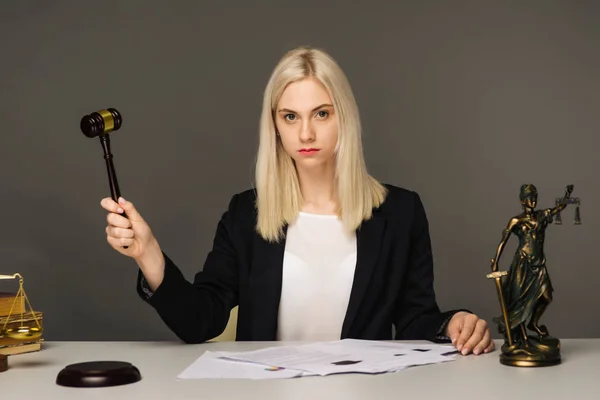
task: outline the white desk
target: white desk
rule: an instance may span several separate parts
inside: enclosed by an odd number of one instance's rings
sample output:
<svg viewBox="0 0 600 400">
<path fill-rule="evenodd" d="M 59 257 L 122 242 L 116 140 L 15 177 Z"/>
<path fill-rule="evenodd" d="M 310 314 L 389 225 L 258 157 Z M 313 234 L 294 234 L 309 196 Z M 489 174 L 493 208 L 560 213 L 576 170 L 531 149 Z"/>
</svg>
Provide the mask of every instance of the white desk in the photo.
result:
<svg viewBox="0 0 600 400">
<path fill-rule="evenodd" d="M 503 366 L 498 362 L 499 351 L 485 355 L 460 357 L 457 361 L 417 367 L 395 373 L 369 376 L 357 374 L 261 381 L 241 380 L 178 380 L 176 376 L 206 350 L 242 351 L 283 344 L 279 342 L 256 342 L 252 343 L 226 342 L 187 345 L 174 342 L 45 342 L 41 352 L 9 356 L 9 370 L 0 374 L 0 399 L 106 399 L 110 400 L 125 399 L 153 400 L 204 399 L 284 400 L 291 399 L 313 400 L 396 399 L 500 399 L 505 400 L 528 399 L 564 399 L 575 400 L 600 398 L 600 339 L 562 340 L 563 364 L 552 367 L 530 369 Z M 55 385 L 56 374 L 67 364 L 94 360 L 117 360 L 130 362 L 140 369 L 142 380 L 134 384 L 105 388 L 68 388 Z"/>
</svg>

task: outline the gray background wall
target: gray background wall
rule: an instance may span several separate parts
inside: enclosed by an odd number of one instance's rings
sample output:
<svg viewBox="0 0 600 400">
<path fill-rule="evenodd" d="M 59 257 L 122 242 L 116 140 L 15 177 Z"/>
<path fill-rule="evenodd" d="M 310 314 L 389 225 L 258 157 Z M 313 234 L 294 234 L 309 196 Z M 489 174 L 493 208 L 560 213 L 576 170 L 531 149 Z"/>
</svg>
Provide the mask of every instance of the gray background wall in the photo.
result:
<svg viewBox="0 0 600 400">
<path fill-rule="evenodd" d="M 582 197 L 582 226 L 572 226 L 573 208 L 564 211 L 564 226 L 550 226 L 547 236 L 548 267 L 556 289 L 555 298 L 543 321 L 559 337 L 600 337 L 598 282 L 599 168 L 600 8 L 594 1 L 389 2 L 248 2 L 118 1 L 7 1 L 0 3 L 0 59 L 1 183 L 0 273 L 22 272 L 29 297 L 35 308 L 45 312 L 46 340 L 119 340 L 174 339 L 151 308 L 140 301 L 135 292 L 136 263 L 114 252 L 105 241 L 105 214 L 98 202 L 110 193 L 100 143 L 79 133 L 79 119 L 85 114 L 112 106 L 124 115 L 123 129 L 111 137 L 122 194 L 136 203 L 163 245 L 189 279 L 200 269 L 211 244 L 217 222 L 231 195 L 251 186 L 262 90 L 277 60 L 289 49 L 303 43 L 323 48 L 339 61 L 352 83 L 364 123 L 366 156 L 371 172 L 381 180 L 420 192 L 427 208 L 434 248 L 437 293 L 441 308 L 468 307 L 488 320 L 500 312 L 493 282 L 484 278 L 502 231 L 509 218 L 519 212 L 518 191 L 522 182 L 538 185 L 541 206 L 551 206 L 567 184 L 575 184 L 574 195 Z M 506 269 L 516 244 L 513 237 L 501 265 Z M 0 290 L 16 289 L 16 282 L 3 282 Z"/>
</svg>

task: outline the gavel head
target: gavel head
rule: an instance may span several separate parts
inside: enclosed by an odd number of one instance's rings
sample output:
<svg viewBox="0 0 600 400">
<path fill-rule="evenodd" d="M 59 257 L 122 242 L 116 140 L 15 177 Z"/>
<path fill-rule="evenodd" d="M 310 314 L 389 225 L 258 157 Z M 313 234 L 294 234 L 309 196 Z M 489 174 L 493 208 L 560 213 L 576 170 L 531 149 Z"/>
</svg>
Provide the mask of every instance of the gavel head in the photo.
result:
<svg viewBox="0 0 600 400">
<path fill-rule="evenodd" d="M 107 109 L 98 111 L 88 115 L 86 115 L 81 119 L 80 126 L 81 130 L 86 136 L 91 138 L 107 134 L 113 131 L 120 129 L 122 122 L 121 114 L 115 108 L 109 108 Z"/>
</svg>

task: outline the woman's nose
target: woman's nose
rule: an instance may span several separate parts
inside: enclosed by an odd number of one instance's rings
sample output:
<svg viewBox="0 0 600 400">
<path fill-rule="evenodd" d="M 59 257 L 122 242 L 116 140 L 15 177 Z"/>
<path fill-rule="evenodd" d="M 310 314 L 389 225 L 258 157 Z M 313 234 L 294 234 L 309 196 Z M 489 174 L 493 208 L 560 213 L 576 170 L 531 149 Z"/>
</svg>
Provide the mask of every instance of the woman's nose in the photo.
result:
<svg viewBox="0 0 600 400">
<path fill-rule="evenodd" d="M 314 131 L 310 123 L 306 122 L 302 124 L 300 135 L 300 140 L 303 142 L 314 141 L 315 137 Z"/>
</svg>

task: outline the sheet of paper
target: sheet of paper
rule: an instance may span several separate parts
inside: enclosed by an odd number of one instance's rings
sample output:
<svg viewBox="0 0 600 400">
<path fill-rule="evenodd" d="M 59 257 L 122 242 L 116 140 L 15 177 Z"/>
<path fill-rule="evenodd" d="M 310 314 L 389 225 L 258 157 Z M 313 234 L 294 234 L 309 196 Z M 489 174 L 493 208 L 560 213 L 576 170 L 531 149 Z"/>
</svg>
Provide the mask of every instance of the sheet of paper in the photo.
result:
<svg viewBox="0 0 600 400">
<path fill-rule="evenodd" d="M 364 373 L 373 373 L 394 372 L 413 366 L 445 362 L 454 360 L 457 354 L 453 346 L 432 344 L 422 345 L 413 345 L 373 341 L 347 339 L 340 341 L 291 346 L 272 347 L 248 352 L 228 353 L 221 353 L 221 357 L 228 360 L 233 360 L 258 363 L 268 366 L 275 366 L 322 375 L 353 372 Z"/>
<path fill-rule="evenodd" d="M 338 341 L 313 343 L 296 346 L 278 346 L 243 352 L 206 352 L 180 374 L 178 379 L 283 379 L 317 375 L 321 376 L 344 373 L 363 373 L 374 374 L 399 371 L 408 367 L 452 361 L 460 354 L 452 345 L 429 344 L 417 345 L 402 343 L 346 339 Z"/>
<path fill-rule="evenodd" d="M 177 376 L 180 379 L 278 379 L 293 378 L 303 376 L 315 375 L 302 371 L 298 371 L 277 367 L 254 363 L 222 359 L 220 352 L 215 352 L 207 351 L 181 373 Z"/>
<path fill-rule="evenodd" d="M 374 341 L 351 339 L 345 339 L 343 340 L 308 345 L 307 347 L 312 346 L 321 347 L 325 345 L 328 352 L 341 351 L 341 352 L 354 351 L 363 351 L 376 352 L 380 351 L 386 353 L 391 351 L 404 352 L 419 358 L 425 358 L 425 354 L 448 357 L 460 354 L 453 345 L 447 344 L 412 344 L 392 342 Z"/>
</svg>

